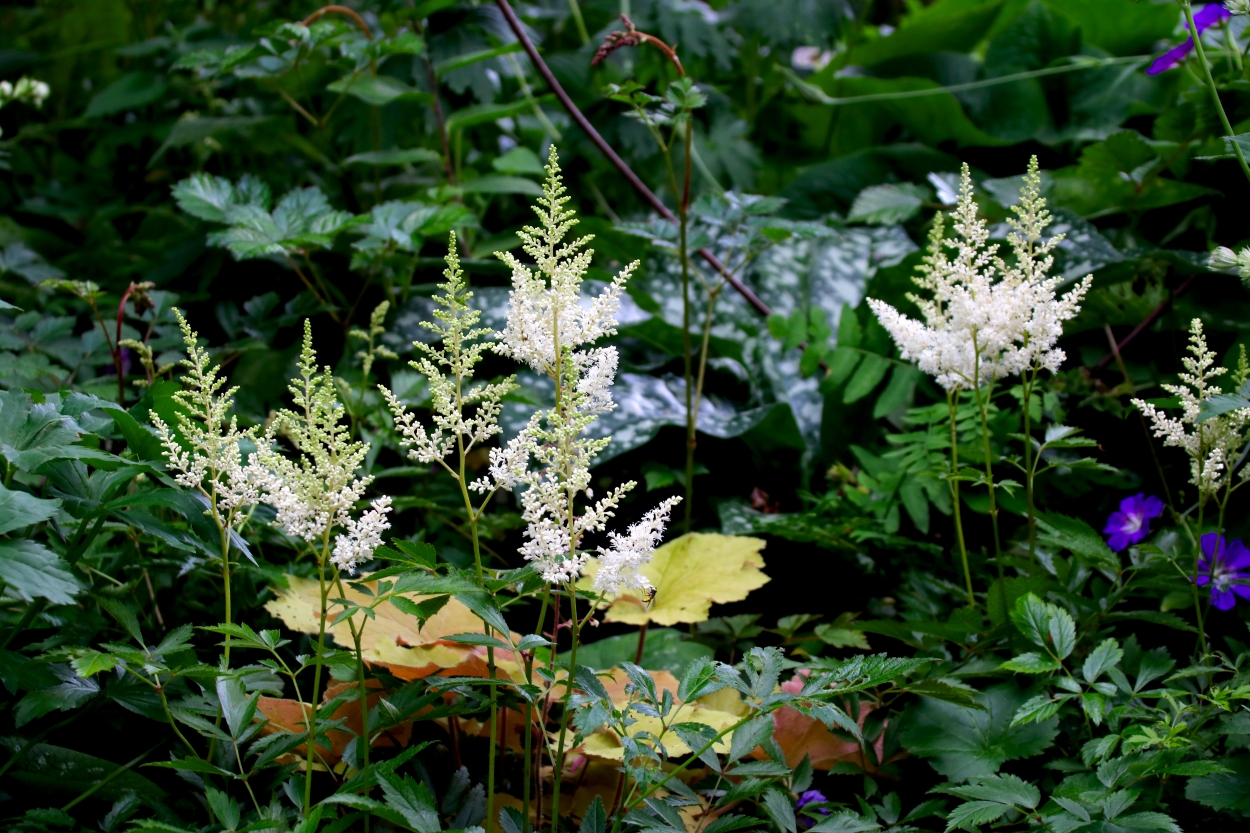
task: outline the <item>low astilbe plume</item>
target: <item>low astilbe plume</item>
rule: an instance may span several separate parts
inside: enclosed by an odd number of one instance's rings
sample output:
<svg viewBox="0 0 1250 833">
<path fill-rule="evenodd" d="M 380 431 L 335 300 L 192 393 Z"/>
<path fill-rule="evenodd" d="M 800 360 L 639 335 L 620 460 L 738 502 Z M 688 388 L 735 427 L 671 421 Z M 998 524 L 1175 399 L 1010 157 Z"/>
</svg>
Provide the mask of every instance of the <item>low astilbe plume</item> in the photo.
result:
<svg viewBox="0 0 1250 833">
<path fill-rule="evenodd" d="M 152 420 L 157 430 L 169 468 L 180 485 L 198 491 L 206 501 L 206 513 L 221 529 L 234 530 L 248 518 L 243 509 L 257 502 L 259 494 L 253 469 L 244 463 L 241 441 L 254 439 L 254 429 L 239 429 L 236 418 L 230 414 L 237 386 L 223 390 L 226 380 L 219 373 L 220 368 L 212 364 L 207 350 L 199 345 L 198 336 L 190 327 L 179 309 L 172 310 L 182 331 L 188 357 L 180 363 L 186 370 L 182 378 L 183 388 L 172 395 L 178 406 L 176 432 L 153 411 Z"/>
<path fill-rule="evenodd" d="M 493 349 L 553 378 L 557 392 L 553 408 L 535 413 L 523 430 L 502 448 L 492 449 L 489 476 L 473 483 L 474 490 L 517 489 L 527 530 L 521 552 L 549 583 L 569 583 L 580 577 L 591 554 L 580 549 L 585 534 L 604 532 L 626 494 L 637 485 L 632 481 L 619 485 L 596 500 L 592 498 L 590 470 L 594 457 L 610 443 L 610 438 L 589 438 L 584 433 L 597 417 L 614 409 L 611 391 L 619 358 L 613 346 L 593 347 L 595 340 L 616 333 L 616 316 L 624 286 L 638 263 L 630 263 L 597 297 L 585 298 L 580 291 L 594 251 L 585 248 L 591 237 L 564 240 L 577 221 L 573 211 L 564 208 L 567 202 L 554 147 L 549 158 L 544 193 L 535 209 L 541 225 L 520 231 L 524 252 L 536 263 L 533 269 L 506 252 L 498 256 L 513 270 L 506 326 Z M 654 509 L 625 535 L 611 534 L 609 547 L 598 549 L 600 568 L 594 587 L 602 593 L 647 586 L 639 571 L 662 536 L 668 514 L 679 499 L 674 497 Z M 578 503 L 583 494 L 591 501 Z"/>
<path fill-rule="evenodd" d="M 291 536 L 306 541 L 323 554 L 329 547 L 331 536 L 337 528 L 330 560 L 338 569 L 353 572 L 361 564 L 368 561 L 381 542 L 380 534 L 389 527 L 390 497 L 378 497 L 358 519 L 353 513 L 373 478 L 357 475 L 369 448 L 366 444 L 351 440 L 329 367 L 319 368 L 312 343 L 311 326 L 306 320 L 298 374 L 288 387 L 294 398 L 294 408 L 280 411 L 273 420 L 249 466 L 261 488 L 262 500 L 276 509 L 275 525 Z M 279 436 L 287 440 L 296 452 L 294 459 L 283 454 L 278 447 Z"/>
<path fill-rule="evenodd" d="M 1066 355 L 1056 345 L 1064 323 L 1076 315 L 1093 279 L 1088 276 L 1062 296 L 1055 296 L 1062 278 L 1047 276 L 1062 234 L 1048 239 L 1042 235 L 1052 219 L 1040 194 L 1040 174 L 1034 157 L 1025 176 L 1019 204 L 1013 207 L 1008 240 L 1013 256 L 1010 263 L 998 256 L 998 246 L 989 243 L 989 227 L 979 215 L 968 167 L 963 166 L 958 204 L 951 218 L 956 237 L 946 238 L 943 214 L 935 216 L 926 256 L 915 283 L 928 294 L 908 296 L 921 310 L 923 322 L 909 317 L 883 301 L 871 299 L 867 302 L 898 345 L 903 358 L 913 360 L 948 391 L 972 389 L 1037 368 L 1056 371 Z"/>
<path fill-rule="evenodd" d="M 1201 499 L 1205 499 L 1231 484 L 1235 465 L 1250 428 L 1250 408 L 1237 408 L 1209 416 L 1203 414 L 1203 405 L 1224 392 L 1213 382 L 1228 371 L 1216 365 L 1216 355 L 1207 345 L 1201 321 L 1195 318 L 1191 323 L 1189 353 L 1183 360 L 1184 371 L 1179 374 L 1181 385 L 1163 384 L 1163 389 L 1177 398 L 1181 407 L 1180 416 L 1170 417 L 1152 404 L 1140 399 L 1131 400 L 1151 422 L 1154 435 L 1162 439 L 1165 446 L 1181 448 L 1191 459 L 1191 483 L 1198 488 Z M 1243 385 L 1250 373 L 1243 350 L 1240 366 L 1234 376 L 1235 385 Z M 1240 481 L 1250 478 L 1250 468 L 1242 468 Z"/>
</svg>

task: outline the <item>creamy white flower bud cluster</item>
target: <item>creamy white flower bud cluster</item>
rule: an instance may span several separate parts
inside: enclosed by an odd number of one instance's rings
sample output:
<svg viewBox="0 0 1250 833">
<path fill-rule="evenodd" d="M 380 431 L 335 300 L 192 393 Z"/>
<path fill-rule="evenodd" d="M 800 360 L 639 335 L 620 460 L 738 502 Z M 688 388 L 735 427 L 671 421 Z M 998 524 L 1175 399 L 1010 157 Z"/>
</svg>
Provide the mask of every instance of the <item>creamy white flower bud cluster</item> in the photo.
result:
<svg viewBox="0 0 1250 833">
<path fill-rule="evenodd" d="M 311 323 L 305 320 L 305 334 L 298 367 L 300 374 L 288 387 L 294 397 L 294 409 L 280 411 L 272 421 L 258 451 L 249 462 L 261 491 L 261 501 L 276 508 L 275 525 L 291 536 L 327 549 L 334 529 L 345 530 L 334 538 L 334 548 L 329 560 L 338 568 L 351 572 L 371 558 L 389 524 L 385 516 L 390 510 L 390 497 L 378 498 L 359 520 L 353 518 L 354 508 L 371 482 L 372 476 L 356 476 L 369 449 L 365 443 L 351 440 L 329 368 L 319 368 L 312 344 Z M 285 438 L 298 454 L 293 460 L 278 449 L 278 436 Z"/>
<path fill-rule="evenodd" d="M 435 322 L 420 322 L 436 336 L 436 346 L 414 341 L 414 347 L 422 354 L 409 365 L 429 378 L 434 427 L 429 432 L 389 389 L 379 386 L 392 412 L 402 445 L 409 448 L 409 458 L 424 463 L 440 463 L 457 479 L 461 473 L 446 464 L 445 458 L 458 448 L 465 455 L 500 432 L 498 421 L 504 396 L 516 387 L 513 376 L 492 384 L 466 384 L 474 378 L 475 367 L 491 344 L 483 339 L 493 333 L 490 328 L 479 327 L 480 312 L 469 305 L 474 293 L 468 291 L 456 249 L 455 232 L 450 235 L 442 295 L 436 296 Z"/>
<path fill-rule="evenodd" d="M 17 82 L 0 81 L 0 108 L 13 101 L 20 101 L 29 103 L 40 108 L 50 93 L 50 88 L 45 82 L 29 77 L 23 76 Z"/>
<path fill-rule="evenodd" d="M 615 532 L 608 533 L 610 546 L 598 548 L 600 568 L 595 577 L 594 588 L 601 592 L 629 589 L 642 590 L 655 589 L 640 571 L 651 559 L 653 551 L 662 539 L 672 508 L 681 501 L 681 497 L 673 497 L 666 500 L 645 514 L 641 520 L 631 526 L 625 536 Z"/>
<path fill-rule="evenodd" d="M 1222 272 L 1236 272 L 1243 281 L 1250 281 L 1250 247 L 1244 248 L 1239 252 L 1234 252 L 1231 248 L 1221 246 L 1212 251 L 1208 260 L 1208 265 L 1212 270 Z"/>
<path fill-rule="evenodd" d="M 175 392 L 177 432 L 153 411 L 152 416 L 169 468 L 178 484 L 186 488 L 198 490 L 208 501 L 206 513 L 222 528 L 235 529 L 246 517 L 239 510 L 258 501 L 259 483 L 252 468 L 244 464 L 240 441 L 253 438 L 253 430 L 239 430 L 235 417 L 230 414 L 236 388 L 223 389 L 226 380 L 219 375 L 219 367 L 212 365 L 208 351 L 199 345 L 198 338 L 179 309 L 172 310 L 182 331 L 188 357 L 180 363 L 188 370 L 183 377 L 183 389 Z"/>
<path fill-rule="evenodd" d="M 595 340 L 615 333 L 621 292 L 638 263 L 630 263 L 601 294 L 589 299 L 582 295 L 583 280 L 594 252 L 586 247 L 590 236 L 565 242 L 566 235 L 577 222 L 574 212 L 564 208 L 567 201 L 554 146 L 549 157 L 543 195 L 535 209 L 541 225 L 520 231 L 524 252 L 536 263 L 533 269 L 508 253 L 498 255 L 513 271 L 506 326 L 493 349 L 553 378 L 557 395 L 553 408 L 535 414 L 524 429 L 505 446 L 491 451 L 489 475 L 472 484 L 477 492 L 517 488 L 527 531 L 521 552 L 550 584 L 576 581 L 591 554 L 580 549 L 583 535 L 604 531 L 626 494 L 637 485 L 632 481 L 619 485 L 592 503 L 578 505 L 579 495 L 589 498 L 590 467 L 595 456 L 610 443 L 610 438 L 591 439 L 583 435 L 595 418 L 614 409 L 611 391 L 619 359 L 614 346 L 592 347 Z M 640 585 L 639 569 L 648 561 L 661 536 L 675 497 L 651 512 L 625 536 L 610 535 L 611 547 L 599 549 L 600 577 L 595 588 L 605 593 Z"/>
<path fill-rule="evenodd" d="M 1093 279 L 1089 275 L 1061 297 L 1055 297 L 1062 278 L 1047 276 L 1053 261 L 1053 250 L 1063 239 L 1062 235 L 1047 239 L 1042 236 L 1051 219 L 1040 191 L 1040 174 L 1034 157 L 1024 178 L 1020 201 L 1013 209 L 1008 239 L 1013 255 L 1010 264 L 998 255 L 998 246 L 989 244 L 989 226 L 980 217 L 967 164 L 963 166 L 958 203 L 952 217 L 955 238 L 945 238 L 945 221 L 941 212 L 935 217 L 927 254 L 915 283 L 929 294 L 908 296 L 920 309 L 924 321 L 913 320 L 885 302 L 872 298 L 867 302 L 897 344 L 904 359 L 913 360 L 947 390 L 972 389 L 1037 367 L 1056 372 L 1066 355 L 1056 346 L 1064 323 L 1076 315 Z"/>
<path fill-rule="evenodd" d="M 1247 439 L 1247 430 L 1250 426 L 1250 408 L 1238 408 L 1201 420 L 1203 403 L 1221 394 L 1223 388 L 1211 382 L 1228 372 L 1226 368 L 1216 366 L 1216 354 L 1208 347 L 1200 319 L 1192 319 L 1190 331 L 1189 355 L 1183 358 L 1184 371 L 1179 374 L 1181 385 L 1163 384 L 1162 388 L 1179 400 L 1181 408 L 1179 417 L 1170 417 L 1152 404 L 1136 398 L 1131 402 L 1151 420 L 1154 435 L 1162 439 L 1164 446 L 1182 448 L 1191 459 L 1191 483 L 1198 488 L 1201 499 L 1211 496 L 1231 482 L 1233 464 Z M 1236 375 L 1242 383 L 1250 372 L 1243 354 L 1242 365 Z M 1240 476 L 1243 480 L 1250 476 L 1250 468 L 1244 468 Z"/>
</svg>

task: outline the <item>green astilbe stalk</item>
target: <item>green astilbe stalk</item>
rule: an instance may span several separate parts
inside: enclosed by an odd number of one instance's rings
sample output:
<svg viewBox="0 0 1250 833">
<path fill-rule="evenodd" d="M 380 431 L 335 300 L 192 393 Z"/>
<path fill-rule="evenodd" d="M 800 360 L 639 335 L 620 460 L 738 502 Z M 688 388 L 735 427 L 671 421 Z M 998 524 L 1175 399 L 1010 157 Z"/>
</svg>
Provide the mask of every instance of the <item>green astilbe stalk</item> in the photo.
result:
<svg viewBox="0 0 1250 833">
<path fill-rule="evenodd" d="M 435 296 L 434 322 L 420 322 L 435 335 L 436 345 L 413 342 L 419 356 L 409 364 L 428 378 L 433 406 L 433 428 L 428 431 L 396 396 L 384 386 L 379 387 L 392 412 L 401 443 L 413 460 L 428 464 L 438 462 L 457 483 L 463 502 L 473 551 L 477 580 L 485 587 L 485 572 L 482 564 L 479 522 L 498 486 L 485 489 L 485 494 L 475 498 L 467 469 L 468 454 L 501 432 L 498 420 L 504 396 L 516 387 L 514 377 L 491 383 L 474 382 L 475 369 L 491 342 L 484 340 L 493 331 L 480 326 L 480 312 L 470 305 L 472 297 L 461 269 L 452 232 L 449 243 L 441 295 Z M 497 686 L 491 685 L 490 747 L 487 778 L 487 819 L 493 812 L 498 713 Z M 487 647 L 488 673 L 493 680 L 495 673 L 494 648 Z"/>
<path fill-rule="evenodd" d="M 317 563 L 320 589 L 319 627 L 307 730 L 304 812 L 310 809 L 317 706 L 325 648 L 325 633 L 330 588 L 336 584 L 342 592 L 339 570 L 353 571 L 372 557 L 372 553 L 381 543 L 381 534 L 388 526 L 391 498 L 384 496 L 373 500 L 370 508 L 357 519 L 352 514 L 373 477 L 357 475 L 368 451 L 367 444 L 351 440 L 351 433 L 343 421 L 344 409 L 335 392 L 335 384 L 329 368 L 319 368 L 312 343 L 311 326 L 307 320 L 297 376 L 288 387 L 294 398 L 294 408 L 281 410 L 274 418 L 253 461 L 254 477 L 261 484 L 262 500 L 277 509 L 275 524 L 289 535 L 307 543 Z M 359 748 L 364 767 L 368 768 L 370 740 L 368 711 L 360 642 L 365 624 L 348 617 L 356 652 L 358 694 L 364 728 Z M 296 452 L 294 459 L 281 453 L 276 445 L 280 435 Z M 327 564 L 337 568 L 332 576 L 328 575 Z"/>
<path fill-rule="evenodd" d="M 219 531 L 224 610 L 224 622 L 232 623 L 232 604 L 230 552 L 233 538 L 249 516 L 247 508 L 256 503 L 259 495 L 253 469 L 244 463 L 240 443 L 254 438 L 254 429 L 240 429 L 231 413 L 236 387 L 225 388 L 226 381 L 180 311 L 174 307 L 173 312 L 182 331 L 188 357 L 180 363 L 186 370 L 182 378 L 184 388 L 172 394 L 176 405 L 176 429 L 168 425 L 153 410 L 152 419 L 164 448 L 168 466 L 180 485 L 199 492 L 205 504 L 205 515 L 211 519 Z M 223 657 L 225 664 L 229 665 L 230 643 L 228 636 L 224 642 Z"/>
</svg>

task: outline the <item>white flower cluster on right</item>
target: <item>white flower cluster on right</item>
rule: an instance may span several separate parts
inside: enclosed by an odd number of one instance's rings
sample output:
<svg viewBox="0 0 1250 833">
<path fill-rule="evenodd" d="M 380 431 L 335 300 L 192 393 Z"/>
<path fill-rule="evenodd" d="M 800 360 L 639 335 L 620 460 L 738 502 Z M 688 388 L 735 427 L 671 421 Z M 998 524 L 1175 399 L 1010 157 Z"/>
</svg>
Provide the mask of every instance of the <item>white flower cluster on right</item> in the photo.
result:
<svg viewBox="0 0 1250 833">
<path fill-rule="evenodd" d="M 973 389 L 1038 367 L 1056 372 L 1066 355 L 1056 345 L 1065 321 L 1074 318 L 1093 279 L 1088 275 L 1062 296 L 1055 296 L 1062 278 L 1047 276 L 1062 235 L 1047 239 L 1042 236 L 1051 219 L 1040 191 L 1040 174 L 1034 157 L 1025 176 L 1019 204 L 1013 206 L 1008 241 L 1014 256 L 1010 264 L 998 256 L 998 246 L 989 244 L 989 227 L 979 215 L 968 166 L 963 165 L 958 203 L 952 215 L 955 238 L 945 238 L 945 221 L 941 212 L 935 217 L 927 254 L 915 283 L 930 294 L 907 296 L 919 307 L 924 321 L 910 318 L 882 300 L 868 299 L 869 305 L 898 346 L 903 358 L 913 360 L 947 390 Z"/>
<path fill-rule="evenodd" d="M 1228 370 L 1215 364 L 1215 354 L 1207 345 L 1201 321 L 1195 318 L 1191 321 L 1189 353 L 1183 360 L 1184 371 L 1179 374 L 1181 385 L 1164 384 L 1160 387 L 1180 400 L 1181 411 L 1180 417 L 1170 417 L 1153 404 L 1140 399 L 1131 402 L 1150 419 L 1155 436 L 1162 439 L 1164 446 L 1182 448 L 1191 459 L 1191 483 L 1198 488 L 1200 497 L 1206 499 L 1231 483 L 1234 467 L 1250 426 L 1250 408 L 1236 408 L 1203 418 L 1203 404 L 1222 393 L 1222 387 L 1211 383 Z M 1243 384 L 1250 371 L 1246 366 L 1243 352 L 1242 365 L 1234 376 Z M 1250 477 L 1250 468 L 1242 468 L 1242 481 Z"/>
</svg>

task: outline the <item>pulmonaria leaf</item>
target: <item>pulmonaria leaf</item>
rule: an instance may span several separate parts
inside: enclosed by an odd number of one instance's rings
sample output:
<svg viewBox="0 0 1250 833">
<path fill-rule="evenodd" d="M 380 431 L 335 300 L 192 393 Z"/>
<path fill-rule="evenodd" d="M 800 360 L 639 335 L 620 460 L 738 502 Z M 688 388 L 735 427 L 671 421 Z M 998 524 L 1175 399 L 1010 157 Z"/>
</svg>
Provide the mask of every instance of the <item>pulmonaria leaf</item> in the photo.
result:
<svg viewBox="0 0 1250 833">
<path fill-rule="evenodd" d="M 900 740 L 912 753 L 929 759 L 933 768 L 949 779 L 958 781 L 995 774 L 1004 762 L 1038 755 L 1052 744 L 1057 734 L 1057 717 L 1052 717 L 1039 723 L 1011 726 L 1012 720 L 1018 708 L 1037 692 L 1018 688 L 1013 682 L 995 686 L 972 696 L 984 709 L 978 710 L 927 698 L 907 709 L 902 718 L 905 724 L 900 733 Z"/>
<path fill-rule="evenodd" d="M 605 621 L 639 625 L 650 623 L 668 626 L 680 623 L 697 623 L 709 619 L 711 604 L 740 601 L 770 580 L 762 571 L 764 562 L 760 552 L 766 544 L 762 539 L 715 534 L 689 533 L 655 550 L 652 561 L 641 571 L 656 591 L 650 605 L 637 595 L 625 592 L 608 605 Z M 594 561 L 580 585 L 589 588 L 597 569 Z"/>
</svg>

